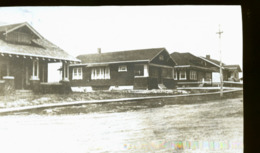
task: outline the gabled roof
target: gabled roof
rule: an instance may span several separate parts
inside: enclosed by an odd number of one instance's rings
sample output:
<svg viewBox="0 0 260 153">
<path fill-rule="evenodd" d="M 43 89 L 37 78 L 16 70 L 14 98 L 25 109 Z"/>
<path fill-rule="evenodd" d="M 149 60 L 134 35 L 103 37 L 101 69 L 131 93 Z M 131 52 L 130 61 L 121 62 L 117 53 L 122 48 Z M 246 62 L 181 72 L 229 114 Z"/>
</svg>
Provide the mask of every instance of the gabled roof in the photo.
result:
<svg viewBox="0 0 260 153">
<path fill-rule="evenodd" d="M 121 51 L 102 53 L 80 55 L 76 57 L 81 60 L 81 62 L 86 64 L 91 63 L 110 63 L 129 62 L 149 62 L 155 58 L 153 57 L 155 57 L 163 51 L 168 51 L 164 48 L 153 48 L 149 49 L 141 49 L 135 50 Z"/>
<path fill-rule="evenodd" d="M 238 72 L 242 72 L 242 71 L 239 65 L 225 65 L 224 67 L 225 69 L 234 70 L 238 70 Z"/>
<path fill-rule="evenodd" d="M 171 56 L 178 65 L 190 65 L 199 66 L 201 65 L 195 62 L 199 60 L 198 58 L 199 57 L 197 57 L 190 53 L 183 53 L 175 52 L 169 55 L 171 55 Z"/>
<path fill-rule="evenodd" d="M 198 57 L 200 58 L 207 62 L 212 64 L 219 68 L 220 66 L 220 61 L 218 61 L 214 59 L 210 59 L 203 57 Z M 222 61 L 222 65 L 224 66 L 225 65 Z"/>
<path fill-rule="evenodd" d="M 215 71 L 211 68 L 207 67 L 200 62 L 203 60 L 198 57 L 190 53 L 183 53 L 175 52 L 171 54 L 171 57 L 177 62 L 177 66 L 176 64 L 175 68 L 194 68 L 202 70 L 204 70 Z"/>
<path fill-rule="evenodd" d="M 31 30 L 37 37 L 38 35 L 38 38 L 43 38 L 39 33 L 26 22 L 22 22 L 24 23 L 20 23 L 12 24 L 4 25 L 0 26 L 0 32 L 4 32 L 4 34 L 7 34 L 17 29 L 21 28 L 25 26 Z"/>
<path fill-rule="evenodd" d="M 15 24 L 10 24 L 4 25 L 0 25 L 0 32 L 5 32 L 10 30 L 23 24 L 24 23 L 17 23 Z"/>
<path fill-rule="evenodd" d="M 8 25 L 0 26 L 0 33 L 5 33 L 11 32 L 16 29 L 23 28 L 21 27 L 27 26 L 34 34 L 38 36 L 38 38 L 32 40 L 32 43 L 36 45 L 27 45 L 14 43 L 10 43 L 4 40 L 0 39 L 0 53 L 7 54 L 11 54 L 27 56 L 38 57 L 39 57 L 62 60 L 75 61 L 80 61 L 74 57 L 70 55 L 60 48 L 41 36 L 41 35 L 26 22 L 25 23 L 21 23 Z"/>
<path fill-rule="evenodd" d="M 242 71 L 239 65 L 235 64 L 237 65 L 227 65 L 223 63 L 222 62 L 223 68 L 223 69 L 232 70 L 238 70 L 238 72 L 242 72 Z M 219 68 L 220 68 L 220 61 L 213 59 L 210 58 L 210 59 L 203 57 L 198 57 L 214 65 Z"/>
</svg>

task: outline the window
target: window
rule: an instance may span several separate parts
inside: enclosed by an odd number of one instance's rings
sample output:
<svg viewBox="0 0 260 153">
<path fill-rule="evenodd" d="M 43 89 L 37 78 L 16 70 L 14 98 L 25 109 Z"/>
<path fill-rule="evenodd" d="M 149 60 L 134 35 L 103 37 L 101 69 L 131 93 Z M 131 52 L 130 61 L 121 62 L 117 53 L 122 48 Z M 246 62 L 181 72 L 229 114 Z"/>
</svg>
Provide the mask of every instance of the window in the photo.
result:
<svg viewBox="0 0 260 153">
<path fill-rule="evenodd" d="M 174 80 L 178 80 L 177 73 L 177 71 L 174 71 Z"/>
<path fill-rule="evenodd" d="M 211 73 L 206 73 L 206 79 L 204 80 L 209 81 L 211 80 Z"/>
<path fill-rule="evenodd" d="M 143 76 L 144 74 L 144 66 L 142 65 L 135 65 L 135 69 L 134 72 L 135 76 Z"/>
<path fill-rule="evenodd" d="M 148 65 L 147 64 L 141 65 L 137 65 L 139 64 L 135 65 L 134 72 L 135 76 L 138 77 L 138 76 L 141 77 L 148 77 L 149 76 L 149 72 Z"/>
<path fill-rule="evenodd" d="M 31 78 L 33 80 L 39 80 L 39 61 L 37 60 L 33 60 L 33 68 Z"/>
<path fill-rule="evenodd" d="M 197 80 L 197 72 L 192 70 L 190 72 L 190 80 Z"/>
<path fill-rule="evenodd" d="M 164 56 L 162 55 L 160 55 L 159 58 L 160 61 L 163 61 L 164 60 Z"/>
<path fill-rule="evenodd" d="M 82 68 L 73 68 L 73 72 L 72 77 L 73 80 L 81 80 L 83 75 L 82 74 Z"/>
<path fill-rule="evenodd" d="M 186 71 L 180 71 L 179 74 L 179 80 L 186 80 Z"/>
<path fill-rule="evenodd" d="M 91 79 L 93 80 L 106 79 L 110 79 L 110 68 L 108 67 L 100 67 L 98 68 L 92 68 L 91 75 Z"/>
<path fill-rule="evenodd" d="M 125 65 L 120 65 L 118 68 L 118 72 L 127 72 L 127 66 Z"/>
</svg>

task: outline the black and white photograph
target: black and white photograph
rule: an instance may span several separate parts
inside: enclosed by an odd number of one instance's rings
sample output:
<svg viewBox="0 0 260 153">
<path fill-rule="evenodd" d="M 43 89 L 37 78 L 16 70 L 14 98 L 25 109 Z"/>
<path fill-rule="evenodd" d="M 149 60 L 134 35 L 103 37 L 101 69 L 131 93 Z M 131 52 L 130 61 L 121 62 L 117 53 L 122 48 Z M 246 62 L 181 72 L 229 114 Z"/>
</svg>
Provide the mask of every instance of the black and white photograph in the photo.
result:
<svg viewBox="0 0 260 153">
<path fill-rule="evenodd" d="M 243 50 L 242 9 L 240 5 L 150 5 L 144 6 L 24 6 L 0 7 L 0 147 L 0 153 L 122 153 L 149 153 L 154 152 L 165 153 L 243 153 L 244 147 L 244 118 L 243 73 Z"/>
</svg>

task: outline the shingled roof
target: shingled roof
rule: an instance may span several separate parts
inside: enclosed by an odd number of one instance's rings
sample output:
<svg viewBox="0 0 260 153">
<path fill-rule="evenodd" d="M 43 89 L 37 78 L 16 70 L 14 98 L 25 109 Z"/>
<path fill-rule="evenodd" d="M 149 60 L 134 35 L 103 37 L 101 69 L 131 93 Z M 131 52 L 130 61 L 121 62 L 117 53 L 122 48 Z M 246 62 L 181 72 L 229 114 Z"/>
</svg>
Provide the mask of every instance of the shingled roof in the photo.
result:
<svg viewBox="0 0 260 153">
<path fill-rule="evenodd" d="M 202 57 L 199 58 L 203 59 L 204 59 L 204 60 L 209 62 L 215 65 L 219 65 L 218 66 L 220 65 L 220 61 L 213 59 L 209 58 L 211 59 L 203 57 Z M 226 64 L 222 62 L 223 67 L 225 64 L 226 66 Z"/>
<path fill-rule="evenodd" d="M 226 65 L 226 64 L 222 62 L 223 68 L 229 70 L 238 70 L 238 72 L 242 72 L 242 71 L 239 65 L 235 64 L 236 65 Z M 202 59 L 213 64 L 218 67 L 220 67 L 220 61 L 214 59 L 202 57 L 199 57 Z"/>
<path fill-rule="evenodd" d="M 81 55 L 77 56 L 78 60 L 79 58 L 83 64 L 90 63 L 106 63 L 127 62 L 131 62 L 144 61 L 148 62 L 150 61 L 157 55 L 163 51 L 168 51 L 164 48 L 152 48 L 150 49 L 145 49 L 133 50 L 123 51 L 109 52 L 105 53 L 89 54 Z"/>
<path fill-rule="evenodd" d="M 203 60 L 198 57 L 190 53 L 183 53 L 175 52 L 171 54 L 171 56 L 177 64 L 175 67 L 176 68 L 194 68 L 202 70 L 215 71 L 215 70 L 209 67 L 207 67 L 200 62 Z"/>
<path fill-rule="evenodd" d="M 22 23 L 7 25 L 0 26 L 0 34 L 4 34 L 10 32 L 13 30 L 27 26 L 34 34 L 38 36 L 38 37 L 33 39 L 32 42 L 35 45 L 30 45 L 11 43 L 6 41 L 2 39 L 0 39 L 0 53 L 12 54 L 19 55 L 27 56 L 40 57 L 54 59 L 62 60 L 75 61 L 80 61 L 74 57 L 70 55 L 60 48 L 41 36 L 41 35 L 26 22 L 25 22 L 23 23 Z"/>
<path fill-rule="evenodd" d="M 231 70 L 238 70 L 238 72 L 242 72 L 242 71 L 239 65 L 225 65 L 224 68 Z"/>
<path fill-rule="evenodd" d="M 197 60 L 198 62 L 198 58 L 192 54 L 190 53 L 183 53 L 175 52 L 171 54 L 171 56 L 178 65 L 190 65 L 199 66 L 201 65 L 196 62 Z"/>
<path fill-rule="evenodd" d="M 0 25 L 0 32 L 6 32 L 12 29 L 14 29 L 14 28 L 26 23 L 26 22 L 22 23 L 10 24 L 4 25 Z"/>
</svg>

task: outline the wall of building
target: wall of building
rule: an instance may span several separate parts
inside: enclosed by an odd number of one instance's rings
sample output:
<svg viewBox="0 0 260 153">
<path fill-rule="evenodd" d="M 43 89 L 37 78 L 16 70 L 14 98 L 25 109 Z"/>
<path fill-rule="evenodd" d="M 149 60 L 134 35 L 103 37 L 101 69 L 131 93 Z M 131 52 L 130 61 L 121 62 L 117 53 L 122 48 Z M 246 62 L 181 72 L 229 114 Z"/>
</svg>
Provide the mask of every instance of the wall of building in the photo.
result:
<svg viewBox="0 0 260 153">
<path fill-rule="evenodd" d="M 11 57 L 9 56 L 0 57 L 0 61 L 5 61 L 0 63 L 1 79 L 5 76 L 7 75 L 7 69 L 6 65 L 9 65 L 9 76 L 13 76 L 14 78 L 14 83 L 15 89 L 29 89 L 30 87 L 30 81 L 32 74 L 32 59 L 28 58 L 30 57 L 25 58 L 22 56 L 18 56 L 12 55 Z M 47 61 L 44 61 L 40 60 L 39 63 L 39 77 L 41 82 L 47 82 L 48 70 L 48 68 Z"/>
<path fill-rule="evenodd" d="M 74 67 L 70 67 L 70 78 L 72 78 L 72 74 L 73 68 L 82 67 L 83 75 L 83 76 L 82 80 L 75 80 L 71 79 L 71 85 L 74 86 L 122 86 L 133 85 L 134 83 L 134 63 L 127 63 L 123 64 L 113 64 L 109 65 L 110 71 L 110 79 L 102 79 L 92 80 L 91 77 L 91 73 L 92 69 L 91 67 L 81 66 Z M 127 71 L 125 72 L 118 72 L 118 67 L 121 65 L 126 65 L 127 67 Z"/>
<path fill-rule="evenodd" d="M 170 55 L 166 52 L 168 51 L 164 51 L 162 52 L 151 61 L 151 63 L 162 65 L 171 66 L 175 66 L 175 63 L 171 60 L 170 59 Z M 160 59 L 160 56 L 163 56 L 163 60 Z"/>
</svg>

